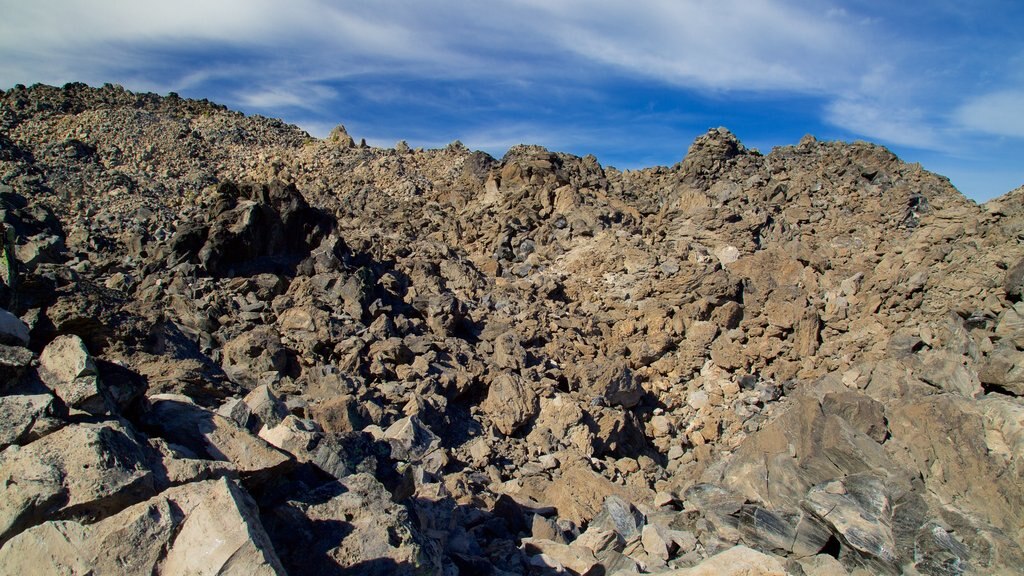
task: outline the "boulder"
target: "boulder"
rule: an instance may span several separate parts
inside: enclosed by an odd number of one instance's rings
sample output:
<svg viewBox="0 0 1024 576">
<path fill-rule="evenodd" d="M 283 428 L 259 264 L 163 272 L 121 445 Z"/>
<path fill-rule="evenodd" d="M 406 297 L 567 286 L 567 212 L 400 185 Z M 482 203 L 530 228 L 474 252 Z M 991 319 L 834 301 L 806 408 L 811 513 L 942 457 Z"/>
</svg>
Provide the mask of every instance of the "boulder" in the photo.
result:
<svg viewBox="0 0 1024 576">
<path fill-rule="evenodd" d="M 293 493 L 288 500 L 264 513 L 265 525 L 288 572 L 292 574 L 327 574 L 348 572 L 378 576 L 439 573 L 441 563 L 437 549 L 427 542 L 412 523 L 408 510 L 392 501 L 391 495 L 371 474 L 359 473 L 304 493 Z"/>
<path fill-rule="evenodd" d="M 690 568 L 662 572 L 663 576 L 785 576 L 787 573 L 778 558 L 757 551 L 741 545 L 730 548 L 711 557 Z"/>
<path fill-rule="evenodd" d="M 492 380 L 488 389 L 488 394 L 481 407 L 501 433 L 505 435 L 511 435 L 517 430 L 536 416 L 539 408 L 536 394 L 530 385 L 519 376 L 509 372 L 503 372 Z"/>
<path fill-rule="evenodd" d="M 283 474 L 295 464 L 291 457 L 227 418 L 191 403 L 184 397 L 155 396 L 150 398 L 150 407 L 139 418 L 144 429 L 170 442 L 184 446 L 203 458 L 233 463 L 244 481 L 259 484 Z"/>
<path fill-rule="evenodd" d="M 232 378 L 240 381 L 252 387 L 256 387 L 266 374 L 275 379 L 286 370 L 288 362 L 287 354 L 275 329 L 269 326 L 261 326 L 245 332 L 225 343 L 223 350 L 222 364 L 225 372 Z"/>
<path fill-rule="evenodd" d="M 154 490 L 153 475 L 148 468 L 143 450 L 126 427 L 116 422 L 67 426 L 25 446 L 10 446 L 0 453 L 0 481 L 6 488 L 0 503 L 0 544 L 29 527 L 51 519 L 100 519 L 151 496 Z"/>
<path fill-rule="evenodd" d="M 249 495 L 231 480 L 221 479 L 194 483 L 168 490 L 102 521 L 87 525 L 72 521 L 49 521 L 19 534 L 0 549 L 0 571 L 12 574 L 46 573 L 107 574 L 277 575 L 285 572 L 260 522 L 258 510 Z"/>
<path fill-rule="evenodd" d="M 48 344 L 41 352 L 39 372 L 42 379 L 67 406 L 93 414 L 104 414 L 109 412 L 112 406 L 102 386 L 96 364 L 81 338 L 75 335 L 59 336 Z"/>
</svg>

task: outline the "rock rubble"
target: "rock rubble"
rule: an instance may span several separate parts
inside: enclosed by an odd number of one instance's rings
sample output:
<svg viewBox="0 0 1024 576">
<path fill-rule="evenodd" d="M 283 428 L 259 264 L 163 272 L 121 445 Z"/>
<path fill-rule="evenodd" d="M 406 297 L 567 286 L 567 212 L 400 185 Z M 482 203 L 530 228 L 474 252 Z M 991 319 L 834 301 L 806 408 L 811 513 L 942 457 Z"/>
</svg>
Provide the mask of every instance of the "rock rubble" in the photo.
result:
<svg viewBox="0 0 1024 576">
<path fill-rule="evenodd" d="M 84 574 L 806 574 L 1010 574 L 1024 566 L 1024 280 L 1024 187 L 979 207 L 943 179 L 870 143 L 820 142 L 811 137 L 762 155 L 721 127 L 698 137 L 677 165 L 626 171 L 534 146 L 514 146 L 499 160 L 455 142 L 440 150 L 358 145 L 341 126 L 321 141 L 277 120 L 235 113 L 210 102 L 72 84 L 13 88 L 0 95 L 0 220 L 15 236 L 14 271 L 0 289 L 0 571 Z"/>
</svg>

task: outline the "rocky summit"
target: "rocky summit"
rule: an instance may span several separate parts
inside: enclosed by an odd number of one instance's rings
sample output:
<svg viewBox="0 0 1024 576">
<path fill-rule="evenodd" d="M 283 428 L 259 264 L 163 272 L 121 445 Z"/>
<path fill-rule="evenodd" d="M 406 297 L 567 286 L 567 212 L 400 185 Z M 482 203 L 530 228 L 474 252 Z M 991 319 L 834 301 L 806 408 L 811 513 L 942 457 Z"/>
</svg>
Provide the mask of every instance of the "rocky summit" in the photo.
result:
<svg viewBox="0 0 1024 576">
<path fill-rule="evenodd" d="M 675 166 L 624 171 L 536 146 L 513 146 L 501 160 L 454 142 L 443 149 L 377 148 L 356 141 L 340 126 L 322 141 L 278 120 L 236 113 L 210 102 L 73 84 L 14 88 L 0 94 L 0 212 L 3 224 L 0 303 L 0 572 L 10 574 L 521 574 L 946 575 L 1019 573 L 1024 556 L 1024 187 L 980 206 L 966 199 L 948 181 L 873 144 L 804 140 L 762 155 L 719 127 L 697 138 Z"/>
</svg>

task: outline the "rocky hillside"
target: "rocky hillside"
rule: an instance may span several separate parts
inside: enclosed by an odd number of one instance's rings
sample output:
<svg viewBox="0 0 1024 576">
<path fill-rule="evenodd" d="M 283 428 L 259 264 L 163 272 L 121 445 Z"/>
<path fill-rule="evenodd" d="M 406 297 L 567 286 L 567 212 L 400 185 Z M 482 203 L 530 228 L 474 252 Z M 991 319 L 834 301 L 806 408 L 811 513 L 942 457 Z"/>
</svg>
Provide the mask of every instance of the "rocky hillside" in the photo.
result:
<svg viewBox="0 0 1024 576">
<path fill-rule="evenodd" d="M 212 103 L 75 84 L 12 89 L 0 94 L 0 216 L 11 237 L 0 302 L 0 573 L 123 574 L 911 574 L 938 575 L 1017 573 L 1024 559 L 1024 188 L 978 207 L 945 180 L 872 144 L 803 141 L 765 155 L 747 148 L 722 127 L 700 136 L 677 165 L 627 172 L 535 146 L 515 146 L 500 160 L 453 143 L 444 149 L 374 148 L 354 141 L 341 126 L 323 141 L 276 120 L 233 112 Z"/>
</svg>

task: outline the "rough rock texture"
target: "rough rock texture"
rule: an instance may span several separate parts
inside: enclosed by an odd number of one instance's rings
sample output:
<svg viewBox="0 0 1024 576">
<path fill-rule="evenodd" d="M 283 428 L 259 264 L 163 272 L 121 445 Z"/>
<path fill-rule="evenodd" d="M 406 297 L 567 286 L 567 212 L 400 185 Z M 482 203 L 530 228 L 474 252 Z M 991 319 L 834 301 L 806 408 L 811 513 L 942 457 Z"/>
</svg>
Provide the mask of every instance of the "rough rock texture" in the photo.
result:
<svg viewBox="0 0 1024 576">
<path fill-rule="evenodd" d="M 626 171 L 535 146 L 514 146 L 499 160 L 454 142 L 443 149 L 375 148 L 358 143 L 340 126 L 324 141 L 274 119 L 242 115 L 208 102 L 73 84 L 13 88 L 0 94 L 0 221 L 16 233 L 16 280 L 0 292 L 0 573 L 64 570 L 68 573 L 577 574 L 1014 574 L 1024 562 L 1024 187 L 979 207 L 943 179 L 872 144 L 802 141 L 761 154 L 721 127 L 700 135 L 676 165 Z"/>
</svg>

